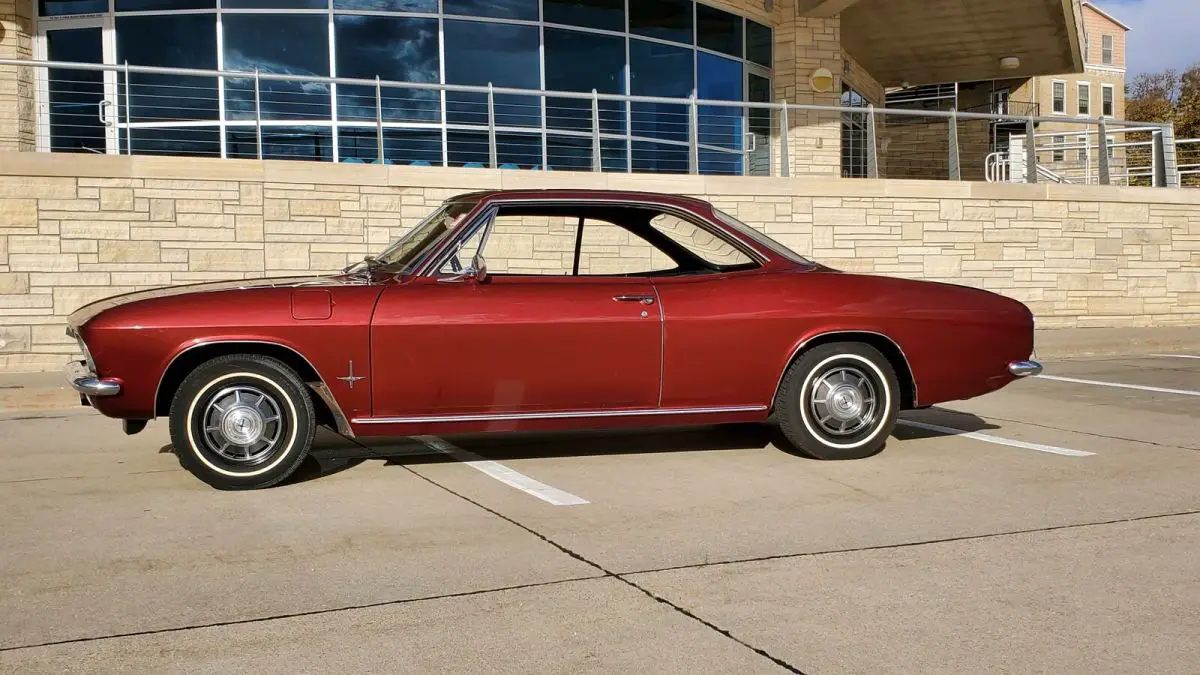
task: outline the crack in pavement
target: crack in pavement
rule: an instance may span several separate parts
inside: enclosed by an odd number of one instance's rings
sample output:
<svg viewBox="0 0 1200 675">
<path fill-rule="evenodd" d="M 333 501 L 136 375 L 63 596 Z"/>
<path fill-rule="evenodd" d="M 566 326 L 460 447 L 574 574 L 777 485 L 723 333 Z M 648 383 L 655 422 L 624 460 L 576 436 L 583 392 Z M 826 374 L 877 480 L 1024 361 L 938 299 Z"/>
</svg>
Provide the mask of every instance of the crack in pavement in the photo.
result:
<svg viewBox="0 0 1200 675">
<path fill-rule="evenodd" d="M 1026 529 L 907 542 L 798 553 L 780 554 L 720 561 L 688 564 L 646 570 L 621 572 L 620 574 L 636 576 L 655 573 L 778 560 L 877 551 L 888 550 L 1016 536 L 1131 523 L 1169 518 L 1200 515 L 1200 509 L 1092 522 L 1068 524 Z"/>
<path fill-rule="evenodd" d="M 445 599 L 453 599 L 567 584 L 609 578 L 618 580 L 661 603 L 769 659 L 794 673 L 804 672 L 733 636 L 730 632 L 651 592 L 627 577 L 667 572 L 768 561 L 895 549 L 1024 535 L 1200 515 L 1200 509 L 1101 521 L 1073 524 L 890 544 L 777 555 L 690 564 L 643 570 L 612 572 L 526 526 L 405 467 L 416 476 L 524 530 L 570 556 L 603 573 L 550 581 L 384 601 L 242 619 L 49 641 L 40 643 L 0 647 L 0 653 L 134 637 L 140 637 L 314 616 Z"/>
<path fill-rule="evenodd" d="M 95 636 L 66 639 L 26 645 L 0 647 L 0 653 L 64 645 L 86 643 L 132 637 L 141 637 L 230 626 L 234 626 L 368 609 L 444 599 L 453 599 L 518 590 L 530 589 L 604 578 L 604 574 L 549 581 L 418 597 L 303 611 L 243 619 L 206 623 Z"/>
<path fill-rule="evenodd" d="M 803 671 L 780 658 L 733 635 L 729 630 L 722 628 L 625 577 L 609 570 L 605 567 L 528 526 L 456 491 L 407 466 L 402 467 L 419 478 L 454 496 L 475 506 L 525 531 L 567 555 L 603 573 L 602 578 L 610 578 L 620 581 L 659 603 L 721 635 L 765 658 L 789 672 L 799 675 L 806 675 Z"/>
<path fill-rule="evenodd" d="M 1099 438 L 1150 445 L 1170 449 L 1180 449 L 1188 451 L 1200 451 L 1200 447 L 1182 446 L 1140 439 L 1115 436 L 1093 432 L 1060 427 L 1021 420 L 1016 420 L 998 417 L 989 416 L 984 419 L 1024 425 Z"/>
</svg>

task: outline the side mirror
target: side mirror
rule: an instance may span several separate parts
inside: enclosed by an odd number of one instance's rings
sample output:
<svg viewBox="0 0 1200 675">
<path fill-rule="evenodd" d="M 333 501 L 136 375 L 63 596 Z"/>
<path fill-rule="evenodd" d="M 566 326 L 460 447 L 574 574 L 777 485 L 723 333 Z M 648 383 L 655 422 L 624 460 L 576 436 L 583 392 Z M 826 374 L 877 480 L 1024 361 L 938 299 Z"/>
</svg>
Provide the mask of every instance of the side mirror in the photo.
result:
<svg viewBox="0 0 1200 675">
<path fill-rule="evenodd" d="M 452 276 L 439 278 L 439 283 L 460 283 L 469 279 L 479 283 L 486 283 L 488 279 L 486 261 L 480 253 L 476 253 L 473 257 L 471 263 L 466 267 Z"/>
</svg>

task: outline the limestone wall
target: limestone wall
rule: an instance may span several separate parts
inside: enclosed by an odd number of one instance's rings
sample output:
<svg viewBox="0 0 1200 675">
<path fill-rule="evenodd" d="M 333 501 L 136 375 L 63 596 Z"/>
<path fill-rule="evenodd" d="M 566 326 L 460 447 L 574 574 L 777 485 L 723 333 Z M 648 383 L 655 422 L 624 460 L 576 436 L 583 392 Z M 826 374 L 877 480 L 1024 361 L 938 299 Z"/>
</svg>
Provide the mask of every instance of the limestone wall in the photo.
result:
<svg viewBox="0 0 1200 675">
<path fill-rule="evenodd" d="M 1029 303 L 1042 327 L 1111 327 L 1200 324 L 1200 192 L 1187 190 L 911 181 L 583 174 L 168 158 L 0 153 L 0 372 L 59 368 L 75 349 L 64 333 L 64 317 L 86 302 L 124 291 L 205 280 L 332 271 L 385 247 L 448 196 L 475 189 L 526 187 L 619 188 L 687 194 L 707 199 L 808 256 L 846 270 L 950 281 L 995 290 Z M 596 272 L 606 256 L 621 257 L 628 242 L 596 241 Z M 525 256 L 515 250 L 509 264 L 536 263 L 544 253 L 561 265 L 561 250 Z"/>
<path fill-rule="evenodd" d="M 34 108 L 33 103 L 34 75 L 31 68 L 13 68 L 0 66 L 0 150 L 32 150 L 35 142 L 34 131 Z M 0 0 L 0 58 L 15 59 L 31 59 L 33 51 L 32 26 L 32 3 L 28 0 Z"/>
</svg>

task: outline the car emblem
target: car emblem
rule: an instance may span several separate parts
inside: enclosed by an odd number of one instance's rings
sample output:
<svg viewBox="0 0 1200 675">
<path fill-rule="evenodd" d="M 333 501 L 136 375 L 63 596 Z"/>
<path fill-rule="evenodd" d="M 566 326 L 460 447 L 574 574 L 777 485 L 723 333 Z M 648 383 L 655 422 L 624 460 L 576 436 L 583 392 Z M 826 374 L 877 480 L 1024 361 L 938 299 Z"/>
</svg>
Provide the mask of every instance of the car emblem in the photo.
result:
<svg viewBox="0 0 1200 675">
<path fill-rule="evenodd" d="M 353 389 L 356 382 L 367 379 L 366 377 L 354 376 L 353 363 L 352 359 L 349 363 L 349 371 L 348 376 L 336 378 L 339 380 L 346 382 L 350 389 Z"/>
</svg>

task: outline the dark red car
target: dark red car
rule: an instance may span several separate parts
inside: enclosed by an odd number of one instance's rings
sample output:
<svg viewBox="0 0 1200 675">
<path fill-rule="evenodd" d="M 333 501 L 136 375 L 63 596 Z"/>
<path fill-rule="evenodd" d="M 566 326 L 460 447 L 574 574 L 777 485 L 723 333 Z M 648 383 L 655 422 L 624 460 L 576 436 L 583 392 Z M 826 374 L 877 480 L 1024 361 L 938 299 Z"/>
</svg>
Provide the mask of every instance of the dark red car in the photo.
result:
<svg viewBox="0 0 1200 675">
<path fill-rule="evenodd" d="M 350 436 L 407 436 L 454 433 L 691 425 L 774 421 L 798 450 L 820 459 L 864 458 L 882 450 L 901 410 L 979 396 L 1042 369 L 1032 360 L 1034 319 L 1024 304 L 990 292 L 954 285 L 839 272 L 812 262 L 699 199 L 635 192 L 550 190 L 473 193 L 455 197 L 380 254 L 330 276 L 208 283 L 133 293 L 92 303 L 70 316 L 68 332 L 79 341 L 87 360 L 68 365 L 71 384 L 102 414 L 124 420 L 127 433 L 138 433 L 149 420 L 168 415 L 173 444 L 183 465 L 208 484 L 227 489 L 267 487 L 287 478 L 307 455 L 318 423 Z"/>
</svg>

